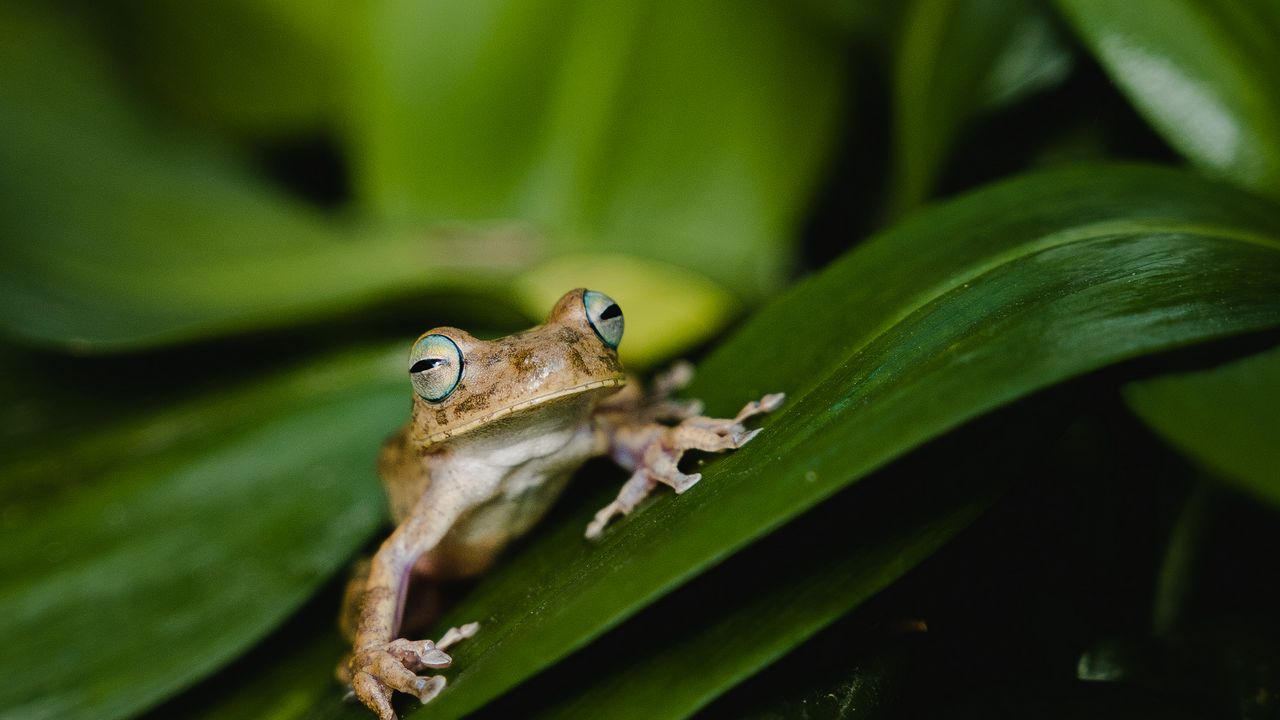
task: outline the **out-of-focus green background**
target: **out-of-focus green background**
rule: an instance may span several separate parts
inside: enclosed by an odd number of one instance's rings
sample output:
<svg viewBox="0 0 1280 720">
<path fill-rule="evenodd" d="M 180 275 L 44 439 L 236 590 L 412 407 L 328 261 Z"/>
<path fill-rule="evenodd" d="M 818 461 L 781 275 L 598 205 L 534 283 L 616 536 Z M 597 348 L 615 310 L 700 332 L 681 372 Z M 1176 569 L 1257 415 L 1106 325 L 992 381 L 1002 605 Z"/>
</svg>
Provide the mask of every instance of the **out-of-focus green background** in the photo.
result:
<svg viewBox="0 0 1280 720">
<path fill-rule="evenodd" d="M 535 324 L 565 290 L 584 286 L 610 293 L 627 313 L 623 360 L 640 374 L 682 355 L 702 361 L 693 393 L 721 414 L 766 391 L 791 395 L 753 446 L 707 467 L 707 482 L 676 500 L 664 493 L 594 546 L 580 540 L 582 522 L 620 480 L 609 467 L 591 465 L 544 530 L 513 550 L 491 577 L 456 592 L 455 619 L 482 619 L 486 631 L 461 649 L 449 689 L 423 716 L 706 717 L 1275 717 L 1280 688 L 1276 595 L 1267 578 L 1280 490 L 1280 83 L 1280 3 L 1275 0 L 698 0 L 532 0 L 309 2 L 298 0 L 5 0 L 0 18 L 0 718 L 361 717 L 329 676 L 344 647 L 332 623 L 346 566 L 385 532 L 385 512 L 372 461 L 380 440 L 406 418 L 405 350 L 422 330 L 445 323 L 491 337 Z"/>
</svg>

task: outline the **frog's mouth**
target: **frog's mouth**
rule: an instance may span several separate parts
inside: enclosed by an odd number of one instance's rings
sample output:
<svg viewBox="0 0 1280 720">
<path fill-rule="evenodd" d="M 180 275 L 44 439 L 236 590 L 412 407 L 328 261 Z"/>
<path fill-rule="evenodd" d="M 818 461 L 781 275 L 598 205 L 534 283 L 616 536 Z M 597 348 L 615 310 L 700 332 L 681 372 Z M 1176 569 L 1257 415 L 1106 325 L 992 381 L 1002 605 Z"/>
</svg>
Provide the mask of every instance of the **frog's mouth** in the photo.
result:
<svg viewBox="0 0 1280 720">
<path fill-rule="evenodd" d="M 597 389 L 623 386 L 627 383 L 625 376 L 617 376 L 554 391 L 501 409 L 469 421 L 459 426 L 446 430 L 439 431 L 428 436 L 427 443 L 434 444 L 465 433 L 510 415 L 560 399 Z"/>
</svg>

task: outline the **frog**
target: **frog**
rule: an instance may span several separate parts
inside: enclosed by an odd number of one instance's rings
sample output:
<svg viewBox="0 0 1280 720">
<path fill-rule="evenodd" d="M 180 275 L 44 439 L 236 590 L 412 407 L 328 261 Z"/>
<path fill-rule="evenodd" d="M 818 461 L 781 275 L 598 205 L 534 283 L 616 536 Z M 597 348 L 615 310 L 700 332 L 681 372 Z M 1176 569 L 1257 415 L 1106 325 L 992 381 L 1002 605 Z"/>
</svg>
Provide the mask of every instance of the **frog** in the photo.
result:
<svg viewBox="0 0 1280 720">
<path fill-rule="evenodd" d="M 777 410 L 786 396 L 776 392 L 747 403 L 733 418 L 705 417 L 702 402 L 675 397 L 693 378 L 693 366 L 680 362 L 654 379 L 648 391 L 623 369 L 618 353 L 626 321 L 617 302 L 602 292 L 577 287 L 560 298 L 542 324 L 512 335 L 484 341 L 454 326 L 430 329 L 413 342 L 407 364 L 413 393 L 409 420 L 381 446 L 377 463 L 395 527 L 369 560 L 359 565 L 345 593 L 341 625 L 353 648 L 337 672 L 356 697 L 383 720 L 397 720 L 391 697 L 401 691 L 427 704 L 446 687 L 444 674 L 422 675 L 451 667 L 450 647 L 478 633 L 478 622 L 450 628 L 438 640 L 401 638 L 409 585 L 430 587 L 483 574 L 511 541 L 524 535 L 544 516 L 576 470 L 590 459 L 606 455 L 630 474 L 613 501 L 598 511 L 585 529 L 586 539 L 597 540 L 612 521 L 633 511 L 660 485 L 682 494 L 699 483 L 702 474 L 682 472 L 679 464 L 687 451 L 718 453 L 742 447 L 762 430 L 747 428 L 748 419 Z"/>
</svg>

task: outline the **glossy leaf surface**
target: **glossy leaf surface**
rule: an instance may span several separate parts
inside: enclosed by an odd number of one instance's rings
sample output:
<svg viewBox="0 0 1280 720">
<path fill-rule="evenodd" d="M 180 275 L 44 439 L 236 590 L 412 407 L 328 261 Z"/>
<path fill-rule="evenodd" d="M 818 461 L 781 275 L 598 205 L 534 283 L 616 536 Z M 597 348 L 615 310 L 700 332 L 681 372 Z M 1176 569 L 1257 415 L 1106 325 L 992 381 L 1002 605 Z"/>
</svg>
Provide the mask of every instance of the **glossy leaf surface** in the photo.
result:
<svg viewBox="0 0 1280 720">
<path fill-rule="evenodd" d="M 458 648 L 448 690 L 429 708 L 431 717 L 456 717 L 476 709 L 836 491 L 938 434 L 1027 393 L 1112 362 L 1185 344 L 1280 325 L 1280 210 L 1253 197 L 1181 173 L 1125 166 L 1092 166 L 1005 183 L 929 211 L 879 236 L 768 307 L 704 362 L 691 395 L 703 397 L 714 414 L 731 413 L 746 399 L 767 391 L 787 390 L 791 399 L 749 446 L 707 467 L 703 483 L 679 498 L 660 496 L 593 545 L 581 539 L 583 517 L 569 516 L 508 557 L 445 621 L 481 620 L 485 631 Z M 234 603 L 247 619 L 235 636 L 241 647 L 279 618 L 376 523 L 378 499 L 369 468 L 378 437 L 403 418 L 403 391 L 398 370 L 350 369 L 358 377 L 387 377 L 365 387 L 356 379 L 279 387 L 332 388 L 332 402 L 316 396 L 301 407 L 278 403 L 230 439 L 211 443 L 207 456 L 193 442 L 147 465 L 110 469 L 100 492 L 125 492 L 141 513 L 175 512 L 172 534 L 132 529 L 154 575 L 120 574 L 116 626 L 131 630 L 167 615 L 226 625 L 219 609 Z M 90 497 L 33 526 L 21 544 L 6 544 L 10 573 L 7 617 L 19 617 L 26 598 L 83 583 L 30 574 L 29 557 L 63 527 L 84 525 L 109 538 L 116 514 L 80 516 L 102 506 Z M 219 564 L 259 548 L 301 547 L 287 536 L 266 542 L 254 533 L 288 533 L 351 511 L 364 520 L 352 521 L 288 583 L 268 593 L 274 574 Z M 237 651 L 229 643 L 211 642 L 203 667 L 191 661 L 186 647 L 146 644 L 153 659 L 170 647 L 190 666 L 179 678 L 167 663 L 113 663 L 139 695 L 98 707 L 95 716 L 115 716 L 194 679 Z M 175 574 L 168 552 L 199 536 L 199 557 L 212 558 L 207 582 L 223 589 L 192 610 L 150 607 L 155 582 L 177 593 L 191 573 Z M 232 471 L 249 450 L 274 458 L 262 472 L 231 472 L 241 491 L 187 517 L 179 513 L 184 490 L 222 468 Z M 368 477 L 364 490 L 320 482 L 313 503 L 295 507 L 298 488 L 283 483 L 318 465 Z M 52 664 L 33 662 L 39 652 L 19 652 L 22 696 L 29 704 L 62 702 L 50 690 Z M 72 544 L 81 572 L 97 576 L 112 569 L 109 543 Z M 22 642 L 67 642 L 82 637 L 81 620 L 48 623 L 48 634 Z M 60 602 L 97 602 L 105 589 L 99 585 Z M 198 530 L 209 525 L 237 528 L 225 543 Z M 246 585 L 256 591 L 253 613 L 244 613 Z M 67 708 L 50 704 L 25 707 L 71 716 Z M 258 510 L 250 519 L 239 512 L 248 497 Z M 120 645 L 138 653 L 144 644 L 121 640 Z M 216 407 L 195 414 L 220 418 Z M 286 437 L 303 445 L 277 448 Z M 186 638 L 191 626 L 174 623 Z"/>
<path fill-rule="evenodd" d="M 1057 0 L 1060 9 L 1118 85 L 1167 141 L 1200 167 L 1272 197 L 1280 197 L 1280 92 L 1273 73 L 1280 64 L 1280 3 L 1273 0 L 1137 0 L 1129 3 L 1104 0 Z"/>
<path fill-rule="evenodd" d="M 719 569 L 697 582 L 697 598 L 672 597 L 685 602 L 665 610 L 676 617 L 666 625 L 644 618 L 636 621 L 647 626 L 620 639 L 606 638 L 626 661 L 602 668 L 603 677 L 582 677 L 584 687 L 535 717 L 544 718 L 677 718 L 690 716 L 730 688 L 746 681 L 833 621 L 899 578 L 964 528 L 985 505 L 986 496 L 980 488 L 951 489 L 947 498 L 896 498 L 899 502 L 887 502 L 883 496 L 845 513 L 839 532 L 814 531 L 815 518 L 804 528 L 790 528 L 782 540 L 768 539 L 764 548 L 747 550 L 732 568 L 739 571 L 738 581 L 720 579 L 727 573 Z M 742 572 L 744 563 L 752 564 L 752 572 Z"/>
<path fill-rule="evenodd" d="M 449 690 L 431 705 L 432 717 L 459 717 L 483 704 L 637 611 L 641 607 L 867 473 L 965 420 L 1053 383 L 1120 360 L 1185 344 L 1280 324 L 1280 210 L 1247 195 L 1176 172 L 1124 166 L 1092 166 L 1005 183 L 923 214 L 874 239 L 768 307 L 704 362 L 690 395 L 704 398 L 714 413 L 731 413 L 748 397 L 783 389 L 791 398 L 756 441 L 708 468 L 702 484 L 678 499 L 660 498 L 606 535 L 598 546 L 575 540 L 581 528 L 561 527 L 495 570 L 448 619 L 453 624 L 479 618 L 486 630 L 459 650 Z"/>
</svg>

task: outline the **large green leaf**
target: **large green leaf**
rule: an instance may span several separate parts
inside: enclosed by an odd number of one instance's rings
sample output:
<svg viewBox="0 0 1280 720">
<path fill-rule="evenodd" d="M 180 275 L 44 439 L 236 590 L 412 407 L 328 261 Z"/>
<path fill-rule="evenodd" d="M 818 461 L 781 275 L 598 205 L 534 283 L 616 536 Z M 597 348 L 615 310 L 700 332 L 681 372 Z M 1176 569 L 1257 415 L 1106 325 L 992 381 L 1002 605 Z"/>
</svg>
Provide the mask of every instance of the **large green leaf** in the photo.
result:
<svg viewBox="0 0 1280 720">
<path fill-rule="evenodd" d="M 432 717 L 455 717 L 481 706 L 689 579 L 881 465 L 962 422 L 1051 383 L 1136 355 L 1280 324 L 1280 209 L 1247 195 L 1179 172 L 1098 165 L 1009 182 L 922 214 L 871 241 L 766 309 L 704 363 L 693 391 L 717 413 L 732 412 L 747 396 L 784 389 L 792 398 L 754 443 L 707 468 L 703 483 L 680 498 L 660 497 L 594 544 L 581 540 L 581 517 L 569 517 L 495 569 L 446 621 L 481 620 L 484 631 L 458 648 L 449 690 L 430 707 Z M 403 388 L 389 368 L 385 379 L 363 388 L 353 378 L 297 384 L 314 395 L 305 405 L 273 402 L 239 434 L 216 442 L 183 444 L 193 468 L 179 463 L 187 454 L 157 456 L 150 465 L 116 466 L 78 503 L 29 525 L 26 541 L 5 544 L 6 601 L 15 601 L 33 585 L 76 593 L 49 596 L 48 619 L 5 660 L 7 675 L 27 679 L 23 697 L 65 715 L 50 671 L 69 672 L 86 654 L 149 652 L 149 664 L 117 662 L 92 674 L 95 692 L 124 687 L 96 716 L 109 717 L 143 705 L 206 671 L 236 650 L 227 639 L 208 640 L 194 663 L 181 645 L 182 676 L 154 645 L 132 640 L 148 632 L 195 642 L 194 624 L 244 643 L 278 618 L 370 525 L 348 520 L 349 535 L 328 524 L 348 510 L 373 523 L 376 491 L 320 482 L 304 503 L 289 480 L 319 465 L 357 477 L 365 472 L 378 436 L 403 416 Z M 244 560 L 268 549 L 277 563 L 302 562 L 289 549 L 310 548 L 289 531 L 312 522 L 312 532 L 330 532 L 329 554 L 308 555 L 311 574 L 271 589 L 274 574 Z M 112 607 L 120 635 L 77 654 L 60 652 L 61 643 L 93 636 L 61 602 L 79 608 Z M 125 506 L 155 513 L 156 527 L 124 526 L 137 544 L 101 542 L 120 515 L 104 500 L 114 488 L 135 493 Z M 183 491 L 220 468 L 239 481 L 230 495 L 182 512 Z M 78 563 L 31 577 L 31 552 L 58 538 Z M 181 593 L 194 574 L 163 553 L 174 547 L 214 562 L 196 596 Z M 136 547 L 153 575 L 111 574 L 112 563 Z M 85 543 L 57 528 L 86 528 Z M 56 584 L 69 572 L 83 572 L 87 578 Z M 194 416 L 216 418 L 224 414 L 214 406 Z M 383 377 L 371 368 L 351 371 L 360 377 Z M 18 617 L 16 605 L 0 615 Z"/>
<path fill-rule="evenodd" d="M 1055 382 L 1137 355 L 1280 324 L 1280 209 L 1250 196 L 1177 172 L 1129 166 L 1091 166 L 1005 183 L 918 216 L 873 240 L 767 308 L 705 362 L 690 394 L 703 397 L 715 413 L 730 412 L 745 399 L 770 390 L 786 390 L 792 397 L 755 443 L 707 468 L 703 484 L 680 498 L 661 498 L 593 544 L 573 540 L 579 527 L 563 528 L 498 568 L 446 620 L 481 620 L 485 630 L 459 649 L 450 689 L 432 704 L 432 718 L 458 717 L 484 704 L 621 621 L 643 606 L 886 462 L 975 416 Z"/>
<path fill-rule="evenodd" d="M 319 132 L 332 119 L 341 91 L 338 83 L 343 56 L 341 38 L 356 5 L 333 3 L 318 4 L 299 0 L 195 0 L 179 3 L 150 0 L 106 0 L 99 11 L 113 20 L 108 26 L 131 71 L 162 99 L 182 110 L 189 120 L 232 130 L 238 133 L 280 140 L 289 132 Z"/>
<path fill-rule="evenodd" d="M 805 536 L 803 542 L 790 542 L 762 557 L 752 552 L 735 569 L 749 562 L 754 572 L 742 572 L 737 583 L 726 583 L 716 574 L 702 580 L 699 597 L 667 612 L 682 613 L 677 628 L 663 627 L 658 617 L 615 643 L 623 662 L 607 669 L 603 677 L 580 678 L 591 683 L 536 716 L 550 718 L 686 718 L 728 689 L 746 680 L 842 615 L 892 583 L 964 528 L 984 505 L 982 493 L 953 490 L 953 498 L 903 499 L 904 503 L 873 502 L 841 519 L 843 532 L 816 534 L 810 524 L 791 533 Z M 956 495 L 967 495 L 968 502 L 957 501 Z M 644 642 L 642 638 L 660 638 L 661 642 Z"/>
<path fill-rule="evenodd" d="M 121 349 L 281 324 L 316 315 L 341 313 L 409 291 L 493 284 L 536 256 L 536 243 L 506 225 L 487 232 L 460 229 L 391 234 L 340 224 L 266 184 L 227 150 L 169 132 L 135 108 L 107 60 L 74 18 L 31 3 L 6 3 L 0 12 L 0 194 L 7 199 L 0 207 L 0 331 L 28 340 L 87 349 Z"/>
<path fill-rule="evenodd" d="M 957 135 L 976 114 L 1006 105 L 1066 78 L 1072 60 L 1045 6 L 1038 0 L 916 0 L 907 4 L 894 64 L 895 148 L 894 210 L 899 213 L 911 210 L 929 196 Z"/>
<path fill-rule="evenodd" d="M 1274 504 L 1280 505 L 1280 349 L 1273 350 L 1213 368 L 1169 375 L 1132 383 L 1124 389 L 1125 399 L 1140 417 L 1167 440 L 1201 462 L 1218 476 Z"/>
<path fill-rule="evenodd" d="M 788 254 L 783 244 L 795 229 L 833 134 L 844 71 L 841 33 L 782 3 L 635 1 L 609 2 L 490 0 L 460 4 L 386 0 L 371 8 L 367 26 L 355 29 L 350 133 L 358 195 L 380 215 L 402 220 L 517 218 L 536 223 L 562 248 L 621 251 L 692 268 L 748 297 L 778 283 Z"/>
<path fill-rule="evenodd" d="M 4 540 L 0 545 L 0 633 L 6 640 L 0 651 L 0 719 L 116 718 L 134 714 L 228 662 L 273 628 L 343 564 L 384 518 L 384 502 L 372 469 L 378 443 L 401 419 L 407 404 L 400 349 L 385 351 L 313 359 L 309 365 L 237 389 L 207 392 L 147 418 L 112 424 L 51 453 L 8 459 L 0 468 Z"/>
<path fill-rule="evenodd" d="M 554 701 L 537 715 L 559 717 L 680 717 L 741 681 L 905 573 L 970 522 L 991 495 L 992 478 L 972 479 L 926 494 L 932 484 L 925 475 L 904 484 L 900 475 L 826 505 L 798 524 L 692 583 L 591 652 L 591 657 L 574 660 L 543 688 L 535 688 L 536 702 Z M 175 702 L 174 707 L 200 709 L 200 719 L 237 718 L 249 713 L 279 720 L 342 717 L 354 720 L 367 716 L 362 708 L 341 707 L 329 672 L 343 645 L 333 626 L 318 634 L 293 622 L 290 635 L 275 640 L 206 687 Z M 526 552 L 538 552 L 549 543 L 581 543 L 580 531 L 608 492 L 569 499 L 577 508 L 557 528 L 553 540 L 540 540 Z M 526 708 L 527 698 L 517 696 L 505 705 Z M 219 699 L 212 706 L 199 702 L 205 696 Z M 641 642 L 648 637 L 666 638 L 662 643 Z M 704 669 L 691 676 L 689 668 Z M 762 583 L 761 567 L 768 570 Z"/>
<path fill-rule="evenodd" d="M 1058 5 L 1119 86 L 1167 141 L 1199 166 L 1262 193 L 1280 198 L 1280 90 L 1275 82 L 1274 69 L 1280 66 L 1280 2 L 1273 0 L 1058 0 Z"/>
</svg>

